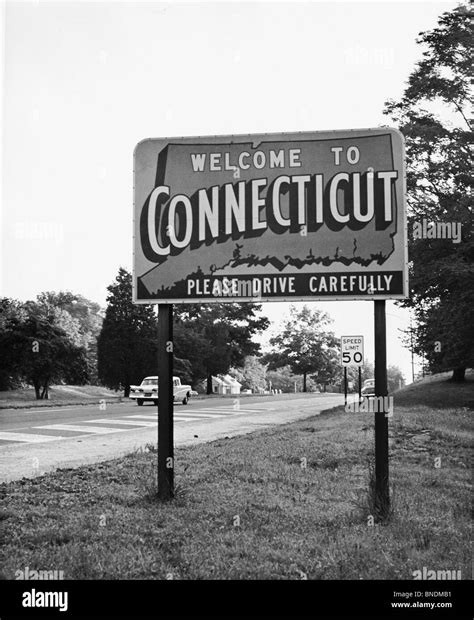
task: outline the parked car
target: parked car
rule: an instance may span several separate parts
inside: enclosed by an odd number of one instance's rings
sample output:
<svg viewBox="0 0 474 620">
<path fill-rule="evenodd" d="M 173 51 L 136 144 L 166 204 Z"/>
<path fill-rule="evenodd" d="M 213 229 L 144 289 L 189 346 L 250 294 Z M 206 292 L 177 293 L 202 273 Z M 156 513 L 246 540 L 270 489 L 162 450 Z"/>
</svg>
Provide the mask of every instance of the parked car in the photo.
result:
<svg viewBox="0 0 474 620">
<path fill-rule="evenodd" d="M 158 376 L 150 376 L 143 379 L 142 383 L 138 386 L 133 385 L 130 389 L 130 394 L 129 398 L 136 401 L 139 406 L 142 406 L 145 401 L 149 401 L 158 404 Z M 173 398 L 174 402 L 181 402 L 185 405 L 187 404 L 192 392 L 191 386 L 189 385 L 181 384 L 180 378 L 173 376 Z"/>
<path fill-rule="evenodd" d="M 375 396 L 375 379 L 368 379 L 364 381 L 363 386 L 361 392 L 361 396 L 367 396 L 367 397 L 371 396 Z"/>
</svg>

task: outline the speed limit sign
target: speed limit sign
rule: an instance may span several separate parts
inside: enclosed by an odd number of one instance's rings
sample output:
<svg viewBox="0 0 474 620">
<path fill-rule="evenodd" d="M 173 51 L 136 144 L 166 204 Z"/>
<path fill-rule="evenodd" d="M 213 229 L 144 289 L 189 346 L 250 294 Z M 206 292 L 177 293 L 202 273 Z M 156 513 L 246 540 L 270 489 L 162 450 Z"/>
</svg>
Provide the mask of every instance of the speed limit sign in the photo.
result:
<svg viewBox="0 0 474 620">
<path fill-rule="evenodd" d="M 364 361 L 364 341 L 363 336 L 341 336 L 341 362 L 342 366 L 362 366 Z"/>
</svg>

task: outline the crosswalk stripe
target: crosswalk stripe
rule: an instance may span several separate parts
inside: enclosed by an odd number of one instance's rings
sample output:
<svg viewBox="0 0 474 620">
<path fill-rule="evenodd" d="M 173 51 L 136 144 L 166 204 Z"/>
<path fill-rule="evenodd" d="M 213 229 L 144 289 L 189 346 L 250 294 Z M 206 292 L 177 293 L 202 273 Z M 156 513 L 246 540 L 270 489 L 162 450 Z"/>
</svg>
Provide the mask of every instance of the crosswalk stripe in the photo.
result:
<svg viewBox="0 0 474 620">
<path fill-rule="evenodd" d="M 218 409 L 214 409 L 208 408 L 210 409 L 194 409 L 190 410 L 190 414 L 199 413 L 219 413 L 223 415 L 231 414 L 235 412 L 232 410 Z"/>
<path fill-rule="evenodd" d="M 198 412 L 194 413 L 174 413 L 174 419 L 178 421 L 179 420 L 196 420 L 203 419 L 220 418 L 225 417 L 226 414 L 220 413 L 216 413 L 212 414 L 207 412 L 203 412 L 201 413 Z M 127 417 L 139 420 L 154 420 L 157 424 L 157 416 L 134 415 L 132 416 L 127 416 Z"/>
<path fill-rule="evenodd" d="M 157 421 L 157 414 L 153 415 L 135 415 L 127 416 L 127 418 L 136 419 L 148 420 L 152 421 L 151 420 Z"/>
<path fill-rule="evenodd" d="M 11 432 L 5 431 L 7 432 L 0 432 L 0 440 L 12 441 L 32 443 L 37 443 L 47 441 L 52 441 L 65 438 L 61 436 L 42 435 L 23 433 Z"/>
<path fill-rule="evenodd" d="M 49 430 L 62 430 L 79 432 L 84 433 L 88 433 L 103 434 L 123 431 L 125 429 L 109 428 L 103 427 L 85 426 L 62 424 L 55 424 L 53 425 L 39 426 L 35 428 Z"/>
<path fill-rule="evenodd" d="M 198 410 L 193 410 L 193 412 L 200 413 L 217 413 L 223 415 L 223 416 L 228 415 L 234 415 L 238 414 L 249 413 L 248 411 L 241 410 L 235 409 L 237 410 L 231 410 L 209 409 L 200 409 Z"/>
<path fill-rule="evenodd" d="M 226 414 L 220 413 L 216 413 L 204 412 L 201 414 L 197 413 L 183 414 L 174 414 L 174 418 L 178 419 L 182 416 L 184 416 L 196 419 L 210 418 L 214 418 L 225 417 Z"/>
<path fill-rule="evenodd" d="M 198 414 L 175 413 L 173 417 L 175 421 L 196 421 L 205 419 L 220 418 L 224 417 L 225 414 L 212 414 L 204 413 L 200 415 Z M 143 419 L 150 420 L 153 418 L 146 416 L 127 416 L 135 419 L 139 420 Z M 157 423 L 157 419 L 155 415 L 154 420 L 154 425 L 158 424 Z"/>
<path fill-rule="evenodd" d="M 176 422 L 184 422 L 193 421 L 197 421 L 198 419 L 194 417 L 195 418 L 187 417 L 181 417 L 176 419 Z M 204 419 L 203 417 L 202 419 Z"/>
<path fill-rule="evenodd" d="M 96 423 L 105 424 L 130 425 L 141 426 L 145 427 L 152 426 L 156 426 L 157 422 L 156 420 L 152 421 L 139 420 L 107 419 L 95 419 L 89 421 L 93 424 L 98 424 Z"/>
<path fill-rule="evenodd" d="M 257 409 L 236 408 L 230 407 L 232 408 L 208 408 L 192 409 L 192 411 L 202 411 L 230 413 L 256 413 L 264 411 L 267 411 L 267 409 Z"/>
<path fill-rule="evenodd" d="M 236 409 L 231 408 L 227 409 L 223 408 L 217 408 L 197 409 L 193 408 L 186 411 L 180 411 L 174 410 L 174 416 L 185 415 L 185 416 L 205 414 L 218 414 L 223 415 L 234 414 L 255 413 L 265 411 L 269 411 L 270 409 Z M 139 414 L 127 416 L 127 418 L 149 420 L 157 420 L 157 412 L 152 414 Z"/>
</svg>

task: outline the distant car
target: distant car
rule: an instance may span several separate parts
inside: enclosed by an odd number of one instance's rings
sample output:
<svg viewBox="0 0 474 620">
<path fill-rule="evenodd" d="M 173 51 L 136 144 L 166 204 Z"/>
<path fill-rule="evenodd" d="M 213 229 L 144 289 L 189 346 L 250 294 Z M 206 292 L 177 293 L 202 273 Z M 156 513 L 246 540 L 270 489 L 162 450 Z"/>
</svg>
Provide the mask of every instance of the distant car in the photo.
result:
<svg viewBox="0 0 474 620">
<path fill-rule="evenodd" d="M 364 382 L 361 392 L 361 396 L 375 396 L 375 380 L 373 379 L 369 379 L 365 381 Z"/>
<path fill-rule="evenodd" d="M 158 405 L 158 376 L 150 376 L 143 379 L 143 380 L 140 386 L 131 385 L 129 398 L 136 401 L 139 406 L 142 406 L 145 401 L 150 401 Z M 191 386 L 189 385 L 181 384 L 180 378 L 175 376 L 173 379 L 173 398 L 174 402 L 181 402 L 185 405 L 187 404 L 192 392 Z"/>
</svg>

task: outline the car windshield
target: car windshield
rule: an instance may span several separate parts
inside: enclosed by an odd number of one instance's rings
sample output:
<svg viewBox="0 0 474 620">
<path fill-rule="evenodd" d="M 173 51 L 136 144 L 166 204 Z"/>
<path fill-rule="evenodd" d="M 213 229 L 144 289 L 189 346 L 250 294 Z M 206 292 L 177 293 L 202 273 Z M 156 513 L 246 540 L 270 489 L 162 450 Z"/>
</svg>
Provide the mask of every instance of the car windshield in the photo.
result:
<svg viewBox="0 0 474 620">
<path fill-rule="evenodd" d="M 157 385 L 158 382 L 157 379 L 152 378 L 148 378 L 143 380 L 141 385 L 146 386 L 152 386 Z"/>
</svg>

